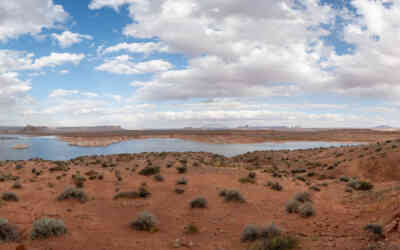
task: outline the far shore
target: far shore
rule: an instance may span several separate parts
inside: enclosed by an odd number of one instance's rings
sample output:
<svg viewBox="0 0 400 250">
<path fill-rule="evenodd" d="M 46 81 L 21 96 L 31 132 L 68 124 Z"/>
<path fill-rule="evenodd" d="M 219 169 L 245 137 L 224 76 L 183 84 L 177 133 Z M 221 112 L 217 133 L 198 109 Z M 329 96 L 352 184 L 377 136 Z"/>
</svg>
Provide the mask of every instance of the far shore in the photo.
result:
<svg viewBox="0 0 400 250">
<path fill-rule="evenodd" d="M 26 144 L 20 144 L 13 146 L 12 149 L 17 150 L 24 150 L 29 148 L 30 146 Z"/>
<path fill-rule="evenodd" d="M 290 130 L 281 131 L 279 130 L 237 130 L 144 130 L 140 131 L 126 130 L 107 132 L 87 132 L 65 133 L 42 133 L 34 132 L 21 134 L 27 136 L 55 136 L 60 140 L 65 142 L 72 146 L 85 147 L 104 147 L 126 141 L 138 139 L 165 138 L 179 139 L 212 144 L 249 144 L 271 142 L 279 143 L 280 142 L 305 141 L 347 142 L 370 143 L 387 140 L 400 139 L 400 131 L 381 131 L 366 129 L 340 129 L 304 131 Z"/>
</svg>

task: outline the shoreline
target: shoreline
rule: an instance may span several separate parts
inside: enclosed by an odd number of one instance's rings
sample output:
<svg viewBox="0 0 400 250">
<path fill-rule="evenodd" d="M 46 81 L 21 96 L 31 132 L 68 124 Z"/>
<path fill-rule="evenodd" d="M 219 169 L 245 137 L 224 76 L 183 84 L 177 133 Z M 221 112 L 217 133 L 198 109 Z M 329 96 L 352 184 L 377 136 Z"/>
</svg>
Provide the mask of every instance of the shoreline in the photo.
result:
<svg viewBox="0 0 400 250">
<path fill-rule="evenodd" d="M 57 136 L 58 140 L 68 143 L 68 145 L 78 147 L 106 147 L 111 145 L 134 140 L 160 139 L 177 139 L 181 140 L 194 142 L 203 143 L 214 145 L 228 145 L 235 144 L 244 145 L 270 143 L 281 144 L 293 142 L 317 142 L 340 143 L 352 143 L 360 145 L 363 144 L 368 144 L 373 142 L 367 141 L 340 140 L 276 140 L 250 141 L 237 141 L 233 140 L 229 141 L 212 141 L 204 139 L 205 140 L 197 140 L 192 138 L 180 137 L 179 136 L 175 137 L 167 136 L 169 137 L 155 136 L 146 136 L 131 138 L 121 138 L 117 137 L 103 138 L 99 137 L 99 138 L 72 137 L 62 137 Z"/>
</svg>

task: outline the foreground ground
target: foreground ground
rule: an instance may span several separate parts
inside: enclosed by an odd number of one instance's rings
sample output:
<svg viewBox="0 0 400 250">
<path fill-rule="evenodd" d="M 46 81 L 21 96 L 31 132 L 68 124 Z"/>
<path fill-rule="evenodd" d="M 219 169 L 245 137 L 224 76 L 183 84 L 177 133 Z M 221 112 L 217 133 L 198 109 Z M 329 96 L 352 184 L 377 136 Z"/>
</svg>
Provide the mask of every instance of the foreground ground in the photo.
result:
<svg viewBox="0 0 400 250">
<path fill-rule="evenodd" d="M 117 250 L 130 249 L 186 249 L 225 250 L 248 249 L 249 243 L 241 242 L 243 228 L 249 224 L 265 225 L 274 223 L 288 234 L 298 239 L 298 249 L 400 249 L 400 232 L 398 223 L 400 216 L 400 141 L 392 140 L 362 146 L 292 151 L 260 151 L 229 158 L 208 153 L 148 153 L 126 155 L 82 157 L 67 162 L 55 162 L 36 160 L 13 162 L 1 162 L 0 167 L 0 190 L 14 192 L 19 198 L 18 202 L 0 201 L 0 216 L 18 227 L 23 237 L 16 243 L 0 243 L 0 249 L 96 249 Z M 68 230 L 67 235 L 43 240 L 31 240 L 31 233 L 34 220 L 43 217 L 62 219 Z M 286 203 L 299 191 L 311 192 L 315 214 L 307 218 L 286 212 Z M 150 232 L 136 231 L 129 226 L 141 211 L 149 211 L 159 219 L 158 231 Z M 57 197 L 66 189 L 75 185 L 74 176 L 86 177 L 82 188 L 90 199 L 84 203 L 75 200 L 57 201 Z M 119 191 L 136 191 L 145 182 L 151 197 L 132 199 L 112 199 Z M 236 189 L 246 198 L 244 203 L 226 202 L 218 193 L 223 189 Z M 348 187 L 344 177 L 368 181 L 374 185 L 370 191 L 359 191 Z M 153 176 L 140 175 L 140 170 L 149 167 L 158 166 L 165 181 L 156 181 Z M 365 231 L 364 227 L 370 223 L 380 224 L 384 230 L 384 237 L 376 237 Z M 208 202 L 208 208 L 190 208 L 190 202 L 197 197 L 204 197 Z M 185 225 L 194 224 L 200 231 L 193 234 L 185 234 Z M 266 185 L 269 181 L 279 182 L 283 189 L 277 192 Z M 186 185 L 175 184 L 182 176 L 188 180 Z M 187 173 L 179 174 L 176 168 L 187 166 Z M 22 185 L 22 189 L 12 189 L 16 181 Z M 185 190 L 182 195 L 175 192 L 177 186 Z M 256 173 L 256 178 L 247 178 L 250 172 Z M 251 183 L 242 183 L 246 179 Z"/>
</svg>

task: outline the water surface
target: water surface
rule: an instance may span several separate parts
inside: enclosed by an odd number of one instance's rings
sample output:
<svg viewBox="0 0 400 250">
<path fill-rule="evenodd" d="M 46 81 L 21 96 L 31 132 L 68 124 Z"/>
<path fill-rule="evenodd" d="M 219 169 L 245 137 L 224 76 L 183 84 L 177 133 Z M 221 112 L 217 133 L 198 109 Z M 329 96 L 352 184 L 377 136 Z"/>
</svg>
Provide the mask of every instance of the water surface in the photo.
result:
<svg viewBox="0 0 400 250">
<path fill-rule="evenodd" d="M 105 147 L 81 147 L 71 146 L 53 136 L 39 137 L 29 137 L 17 135 L 0 135 L 3 139 L 0 142 L 0 160 L 27 160 L 33 158 L 40 158 L 48 160 L 67 160 L 81 156 L 88 155 L 103 155 L 129 153 L 154 152 L 210 152 L 230 157 L 248 152 L 260 150 L 285 150 L 306 149 L 324 147 L 355 145 L 362 144 L 355 142 L 351 143 L 343 142 L 305 141 L 283 142 L 282 143 L 272 142 L 249 144 L 212 144 L 176 139 L 140 139 L 127 141 Z M 30 146 L 27 150 L 14 150 L 10 148 L 18 144 L 26 144 Z"/>
</svg>

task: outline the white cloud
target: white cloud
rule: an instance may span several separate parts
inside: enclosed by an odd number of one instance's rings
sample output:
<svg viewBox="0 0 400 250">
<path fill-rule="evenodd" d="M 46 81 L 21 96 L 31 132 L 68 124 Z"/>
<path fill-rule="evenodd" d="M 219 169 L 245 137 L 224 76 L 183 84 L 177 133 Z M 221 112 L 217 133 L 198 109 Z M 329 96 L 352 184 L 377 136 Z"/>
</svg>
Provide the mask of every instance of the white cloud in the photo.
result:
<svg viewBox="0 0 400 250">
<path fill-rule="evenodd" d="M 122 55 L 116 57 L 112 59 L 106 60 L 105 63 L 97 67 L 95 70 L 108 72 L 116 74 L 124 74 L 128 75 L 139 74 L 154 73 L 166 71 L 172 68 L 173 66 L 172 64 L 166 61 L 162 60 L 153 60 L 141 62 L 136 63 L 131 61 L 131 57 L 127 55 Z"/>
<path fill-rule="evenodd" d="M 4 0 L 0 2 L 0 41 L 5 41 L 11 38 L 16 38 L 21 35 L 26 34 L 37 35 L 45 28 L 53 28 L 56 24 L 65 22 L 68 16 L 61 5 L 54 4 L 52 0 L 14 0 L 10 1 Z"/>
<path fill-rule="evenodd" d="M 69 70 L 61 70 L 58 72 L 62 75 L 65 75 L 70 73 Z"/>
<path fill-rule="evenodd" d="M 288 96 L 300 94 L 305 90 L 322 88 L 332 79 L 332 75 L 325 71 L 320 63 L 323 58 L 332 53 L 332 48 L 326 47 L 320 39 L 321 36 L 329 34 L 329 30 L 322 29 L 320 24 L 329 24 L 335 20 L 336 11 L 328 6 L 321 6 L 317 0 L 306 0 L 302 8 L 297 1 L 288 0 L 280 1 L 257 1 L 251 4 L 238 0 L 225 1 L 167 0 L 143 0 L 130 3 L 130 13 L 133 23 L 125 27 L 124 34 L 138 38 L 159 38 L 162 43 L 167 45 L 169 50 L 183 54 L 188 57 L 188 65 L 186 69 L 168 71 L 160 74 L 138 91 L 137 95 L 138 99 L 156 100 L 227 97 L 262 96 Z M 105 2 L 91 1 L 98 4 L 98 8 L 107 6 L 115 8 L 130 2 Z M 109 63 L 108 68 L 123 68 L 129 72 L 127 61 L 116 64 Z M 124 49 L 128 49 L 129 45 L 125 44 L 109 49 L 113 51 Z"/>
<path fill-rule="evenodd" d="M 61 47 L 63 48 L 67 48 L 73 45 L 82 42 L 85 38 L 86 40 L 90 40 L 94 39 L 89 35 L 85 35 L 77 33 L 73 33 L 69 31 L 64 31 L 63 33 L 59 34 L 55 34 L 55 33 L 51 35 L 53 39 L 57 40 Z"/>
<path fill-rule="evenodd" d="M 69 90 L 59 89 L 55 89 L 57 90 L 52 91 L 50 95 L 48 96 L 51 97 L 63 97 L 67 96 L 80 94 L 78 90 Z"/>
<path fill-rule="evenodd" d="M 80 54 L 60 53 L 52 53 L 48 56 L 47 56 L 36 59 L 32 65 L 30 65 L 30 68 L 35 69 L 40 69 L 46 67 L 56 67 L 67 63 L 71 63 L 77 65 L 85 58 L 85 54 Z"/>
<path fill-rule="evenodd" d="M 123 4 L 133 3 L 136 1 L 134 0 L 93 0 L 89 5 L 89 9 L 95 10 L 93 9 L 99 9 L 105 7 L 110 7 L 116 9 L 114 10 L 118 10 L 120 6 L 125 5 Z"/>
<path fill-rule="evenodd" d="M 112 53 L 122 51 L 127 51 L 133 53 L 137 53 L 150 54 L 156 52 L 168 52 L 168 48 L 165 44 L 153 42 L 141 43 L 125 43 L 125 42 L 104 49 L 104 53 Z"/>
<path fill-rule="evenodd" d="M 0 72 L 18 71 L 27 70 L 39 70 L 46 67 L 56 67 L 64 64 L 71 63 L 77 65 L 85 58 L 84 54 L 58 53 L 52 53 L 48 56 L 38 58 L 34 58 L 34 54 L 20 51 L 6 50 L 0 50 Z"/>
</svg>

